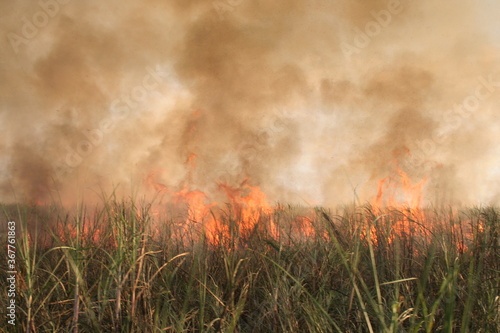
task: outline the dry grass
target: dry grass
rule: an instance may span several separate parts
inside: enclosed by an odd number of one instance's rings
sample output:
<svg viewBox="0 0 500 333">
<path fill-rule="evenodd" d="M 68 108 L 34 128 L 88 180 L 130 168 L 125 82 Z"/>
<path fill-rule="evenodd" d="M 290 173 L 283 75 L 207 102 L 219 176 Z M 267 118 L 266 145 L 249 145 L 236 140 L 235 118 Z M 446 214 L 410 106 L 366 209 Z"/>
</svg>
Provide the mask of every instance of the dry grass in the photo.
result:
<svg viewBox="0 0 500 333">
<path fill-rule="evenodd" d="M 110 200 L 91 212 L 81 208 L 70 213 L 56 207 L 3 206 L 3 221 L 14 220 L 21 229 L 17 237 L 18 293 L 18 324 L 15 329 L 21 332 L 215 332 L 499 332 L 500 260 L 500 224 L 497 208 L 473 208 L 460 211 L 436 210 L 416 213 L 406 209 L 375 210 L 368 206 L 343 208 L 333 213 L 320 208 L 282 207 L 271 216 L 262 216 L 250 232 L 240 232 L 238 219 L 229 211 L 220 214 L 229 233 L 219 235 L 219 244 L 211 244 L 199 229 L 183 229 L 173 214 L 151 214 L 150 206 Z M 272 220 L 277 231 L 271 233 L 268 227 Z M 0 306 L 6 308 L 6 297 L 1 297 Z M 6 260 L 1 260 L 2 271 L 6 271 Z M 0 284 L 6 291 L 6 279 L 2 278 Z"/>
</svg>

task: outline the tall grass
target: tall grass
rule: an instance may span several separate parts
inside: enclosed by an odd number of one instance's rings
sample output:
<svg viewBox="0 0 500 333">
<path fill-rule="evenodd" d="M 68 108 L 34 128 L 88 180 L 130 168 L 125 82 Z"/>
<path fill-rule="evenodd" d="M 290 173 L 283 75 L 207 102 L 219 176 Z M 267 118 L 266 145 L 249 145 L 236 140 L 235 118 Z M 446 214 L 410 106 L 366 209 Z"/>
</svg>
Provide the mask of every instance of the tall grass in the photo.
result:
<svg viewBox="0 0 500 333">
<path fill-rule="evenodd" d="M 500 332 L 500 226 L 498 210 L 492 207 L 455 210 L 428 210 L 417 214 L 409 209 L 375 209 L 369 206 L 342 208 L 335 212 L 291 206 L 281 207 L 271 216 L 262 215 L 250 231 L 240 230 L 241 222 L 231 211 L 215 212 L 225 226 L 215 242 L 209 242 L 197 220 L 186 230 L 184 219 L 173 213 L 153 213 L 150 204 L 112 199 L 103 202 L 100 207 L 80 207 L 70 213 L 59 207 L 3 206 L 2 229 L 8 220 L 14 220 L 23 228 L 18 237 L 18 321 L 14 330 L 2 320 L 4 332 L 327 332 Z M 0 280 L 1 290 L 6 290 L 6 279 Z M 0 306 L 6 308 L 6 297 L 1 297 Z M 6 260 L 1 260 L 2 273 L 6 271 Z"/>
</svg>

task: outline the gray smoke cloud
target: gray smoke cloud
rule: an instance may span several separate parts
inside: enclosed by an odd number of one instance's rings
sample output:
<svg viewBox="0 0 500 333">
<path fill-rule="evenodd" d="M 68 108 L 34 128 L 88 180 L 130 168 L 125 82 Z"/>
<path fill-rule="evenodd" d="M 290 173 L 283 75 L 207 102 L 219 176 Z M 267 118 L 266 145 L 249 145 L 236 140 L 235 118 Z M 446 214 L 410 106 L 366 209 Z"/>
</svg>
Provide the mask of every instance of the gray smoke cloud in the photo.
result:
<svg viewBox="0 0 500 333">
<path fill-rule="evenodd" d="M 397 166 L 417 182 L 426 178 L 425 197 L 428 202 L 499 202 L 499 121 L 495 111 L 499 103 L 500 80 L 498 37 L 492 34 L 494 23 L 484 19 L 484 13 L 499 9 L 497 4 L 466 1 L 404 1 L 388 0 L 366 1 L 288 0 L 271 1 L 227 0 L 205 1 L 100 1 L 42 0 L 38 2 L 12 1 L 0 3 L 2 39 L 1 43 L 0 120 L 0 200 L 38 202 L 61 196 L 66 204 L 84 197 L 90 199 L 101 190 L 110 191 L 117 186 L 121 196 L 150 188 L 149 181 L 158 187 L 178 190 L 187 186 L 217 198 L 219 182 L 235 186 L 248 178 L 249 183 L 260 186 L 272 201 L 336 205 L 358 199 L 362 202 L 374 199 L 378 180 L 395 174 Z"/>
</svg>

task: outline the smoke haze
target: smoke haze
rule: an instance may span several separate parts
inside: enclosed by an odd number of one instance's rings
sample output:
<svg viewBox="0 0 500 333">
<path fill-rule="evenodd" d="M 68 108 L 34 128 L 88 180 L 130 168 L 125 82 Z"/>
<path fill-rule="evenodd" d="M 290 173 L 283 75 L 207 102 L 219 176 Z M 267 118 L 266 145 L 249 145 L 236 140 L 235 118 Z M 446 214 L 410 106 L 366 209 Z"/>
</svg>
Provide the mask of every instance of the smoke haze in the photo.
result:
<svg viewBox="0 0 500 333">
<path fill-rule="evenodd" d="M 485 1 L 373 1 L 283 0 L 157 1 L 27 1 L 0 2 L 2 32 L 0 98 L 0 200 L 37 202 L 60 196 L 66 203 L 117 187 L 122 195 L 155 187 L 178 189 L 186 187 L 218 196 L 217 183 L 236 185 L 248 178 L 251 184 L 260 186 L 272 201 L 336 205 L 354 200 L 371 201 L 377 192 L 377 180 L 393 175 L 397 167 L 403 170 L 416 182 L 427 178 L 425 198 L 429 202 L 497 203 L 500 198 L 499 137 L 500 122 L 496 110 L 500 100 L 499 39 L 492 32 L 495 23 L 485 20 L 486 12 L 498 11 L 500 5 Z"/>
</svg>

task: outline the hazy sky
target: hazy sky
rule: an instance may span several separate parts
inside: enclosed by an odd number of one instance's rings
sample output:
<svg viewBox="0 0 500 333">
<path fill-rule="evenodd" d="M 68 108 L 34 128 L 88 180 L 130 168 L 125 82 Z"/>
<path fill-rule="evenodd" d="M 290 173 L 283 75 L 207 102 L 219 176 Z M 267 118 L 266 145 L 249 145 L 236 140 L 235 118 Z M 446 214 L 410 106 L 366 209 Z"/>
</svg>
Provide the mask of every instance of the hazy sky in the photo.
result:
<svg viewBox="0 0 500 333">
<path fill-rule="evenodd" d="M 0 51 L 0 199 L 37 201 L 60 195 L 69 203 L 84 191 L 87 197 L 101 189 L 109 191 L 117 184 L 122 192 L 153 190 L 152 184 L 175 191 L 185 188 L 204 191 L 214 201 L 220 194 L 217 183 L 236 186 L 246 179 L 265 190 L 271 201 L 314 203 L 332 205 L 351 201 L 357 196 L 362 203 L 376 196 L 378 179 L 388 178 L 398 185 L 398 169 L 406 172 L 415 184 L 425 179 L 425 200 L 431 202 L 496 203 L 500 200 L 499 143 L 500 39 L 499 4 L 492 0 L 430 1 L 264 0 L 176 1 L 96 1 L 52 0 L 36 2 L 16 1 L 0 2 L 2 39 Z"/>
</svg>

